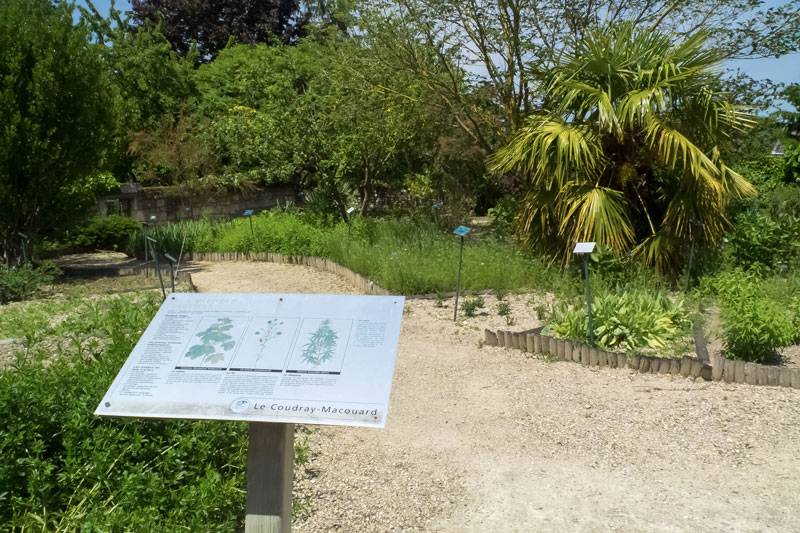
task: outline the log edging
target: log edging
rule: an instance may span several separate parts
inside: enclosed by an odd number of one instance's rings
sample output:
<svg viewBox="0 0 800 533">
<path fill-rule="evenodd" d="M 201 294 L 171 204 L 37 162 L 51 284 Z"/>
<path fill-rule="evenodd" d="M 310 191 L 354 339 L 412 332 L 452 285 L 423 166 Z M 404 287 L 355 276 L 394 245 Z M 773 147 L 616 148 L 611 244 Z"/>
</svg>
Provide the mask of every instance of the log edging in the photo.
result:
<svg viewBox="0 0 800 533">
<path fill-rule="evenodd" d="M 340 264 L 323 257 L 287 255 L 264 252 L 228 252 L 224 253 L 212 252 L 195 252 L 188 254 L 191 260 L 215 262 L 228 261 L 258 261 L 274 263 L 304 265 L 341 276 L 364 293 L 376 295 L 391 295 L 391 292 L 381 287 L 373 281 L 359 274 Z"/>
<path fill-rule="evenodd" d="M 800 389 L 800 369 L 763 365 L 737 360 L 727 359 L 719 355 L 713 355 L 709 364 L 694 357 L 668 358 L 605 351 L 579 342 L 555 338 L 530 331 L 517 333 L 484 329 L 484 345 L 518 349 L 531 354 L 545 355 L 556 361 L 568 361 L 591 367 L 625 368 L 644 373 L 655 373 L 730 383 L 777 386 L 789 388 Z"/>
</svg>

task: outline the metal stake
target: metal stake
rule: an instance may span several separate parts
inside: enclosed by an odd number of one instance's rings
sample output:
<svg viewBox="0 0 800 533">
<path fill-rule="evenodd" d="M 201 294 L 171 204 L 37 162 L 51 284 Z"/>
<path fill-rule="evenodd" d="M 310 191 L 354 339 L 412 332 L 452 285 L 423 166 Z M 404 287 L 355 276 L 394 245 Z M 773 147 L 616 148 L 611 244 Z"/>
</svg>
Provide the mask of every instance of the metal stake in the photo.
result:
<svg viewBox="0 0 800 533">
<path fill-rule="evenodd" d="M 464 236 L 460 236 L 460 249 L 458 266 L 457 279 L 457 288 L 455 297 L 454 314 L 453 320 L 456 321 L 457 317 L 459 295 L 460 293 L 462 264 L 464 243 Z"/>
<path fill-rule="evenodd" d="M 166 293 L 162 275 L 158 258 L 158 251 L 155 249 L 153 249 L 153 254 L 155 264 L 155 268 L 157 272 L 159 280 L 163 298 L 166 299 Z M 147 237 L 148 240 L 155 244 L 158 244 L 153 238 Z"/>
<path fill-rule="evenodd" d="M 588 312 L 588 340 L 590 346 L 594 347 L 593 321 L 592 314 L 592 298 L 589 274 L 589 254 L 584 254 L 584 265 L 585 289 Z"/>
</svg>

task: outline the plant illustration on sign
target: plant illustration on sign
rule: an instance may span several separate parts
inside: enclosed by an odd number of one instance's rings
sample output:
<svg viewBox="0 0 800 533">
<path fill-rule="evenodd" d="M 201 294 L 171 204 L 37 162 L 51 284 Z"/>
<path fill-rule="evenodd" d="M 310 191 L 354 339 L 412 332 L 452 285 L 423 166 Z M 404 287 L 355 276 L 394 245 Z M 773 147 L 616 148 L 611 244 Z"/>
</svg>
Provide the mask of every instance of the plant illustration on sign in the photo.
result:
<svg viewBox="0 0 800 533">
<path fill-rule="evenodd" d="M 329 360 L 333 357 L 338 338 L 337 332 L 331 328 L 330 320 L 324 320 L 319 327 L 310 337 L 308 343 L 304 345 L 302 355 L 303 360 L 308 364 L 317 366 Z"/>
<path fill-rule="evenodd" d="M 199 359 L 201 364 L 204 363 L 216 364 L 224 360 L 225 352 L 230 350 L 235 346 L 235 342 L 232 336 L 227 333 L 233 328 L 233 321 L 228 318 L 220 318 L 213 324 L 206 329 L 194 335 L 200 338 L 201 343 L 192 346 L 186 353 L 186 357 L 195 360 Z"/>
<path fill-rule="evenodd" d="M 256 331 L 255 334 L 257 337 L 260 347 L 259 351 L 256 358 L 256 361 L 260 360 L 268 343 L 284 333 L 279 328 L 284 325 L 284 322 L 277 319 L 271 319 L 266 322 L 266 326 Z"/>
</svg>

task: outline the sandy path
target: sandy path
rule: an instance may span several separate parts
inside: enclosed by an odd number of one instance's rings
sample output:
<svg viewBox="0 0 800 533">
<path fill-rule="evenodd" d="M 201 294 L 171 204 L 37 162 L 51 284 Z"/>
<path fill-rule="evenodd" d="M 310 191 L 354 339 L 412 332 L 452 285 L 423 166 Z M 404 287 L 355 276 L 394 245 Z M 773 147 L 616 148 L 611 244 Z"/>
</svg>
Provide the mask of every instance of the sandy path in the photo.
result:
<svg viewBox="0 0 800 533">
<path fill-rule="evenodd" d="M 592 370 L 570 363 L 550 363 L 498 348 L 478 347 L 484 325 L 500 326 L 492 298 L 487 298 L 489 316 L 476 317 L 456 325 L 448 320 L 453 308 L 436 308 L 433 301 L 407 301 L 387 429 L 315 428 L 308 434 L 313 457 L 309 478 L 297 481 L 303 491 L 314 494 L 314 514 L 296 524 L 297 531 L 765 531 L 799 531 L 800 522 L 800 390 L 712 383 L 655 375 L 636 375 L 624 370 Z M 342 279 L 304 267 L 258 263 L 205 264 L 193 277 L 201 291 L 261 291 L 348 292 Z M 512 302 L 519 329 L 534 325 L 528 297 L 513 297 Z"/>
</svg>

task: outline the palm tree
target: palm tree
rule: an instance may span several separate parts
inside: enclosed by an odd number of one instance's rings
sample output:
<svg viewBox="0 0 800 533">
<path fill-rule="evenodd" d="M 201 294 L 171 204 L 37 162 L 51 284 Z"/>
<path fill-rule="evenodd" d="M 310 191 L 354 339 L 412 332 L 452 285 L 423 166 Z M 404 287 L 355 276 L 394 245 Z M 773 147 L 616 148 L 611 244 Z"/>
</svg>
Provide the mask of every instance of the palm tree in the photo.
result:
<svg viewBox="0 0 800 533">
<path fill-rule="evenodd" d="M 528 180 L 518 219 L 518 230 L 523 240 L 567 261 L 574 241 L 594 240 L 621 254 L 634 252 L 663 272 L 673 270 L 680 264 L 690 241 L 719 242 L 728 223 L 725 213 L 730 200 L 755 195 L 753 186 L 721 160 L 719 144 L 725 137 L 748 128 L 752 122 L 747 114 L 727 101 L 714 87 L 720 85 L 716 70 L 724 55 L 706 47 L 706 35 L 700 33 L 682 42 L 674 42 L 671 36 L 653 31 L 635 30 L 629 23 L 589 33 L 566 60 L 555 68 L 545 90 L 543 111 L 529 116 L 507 145 L 493 156 L 490 163 L 494 171 L 523 173 Z"/>
</svg>

